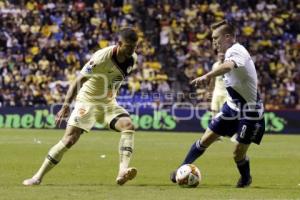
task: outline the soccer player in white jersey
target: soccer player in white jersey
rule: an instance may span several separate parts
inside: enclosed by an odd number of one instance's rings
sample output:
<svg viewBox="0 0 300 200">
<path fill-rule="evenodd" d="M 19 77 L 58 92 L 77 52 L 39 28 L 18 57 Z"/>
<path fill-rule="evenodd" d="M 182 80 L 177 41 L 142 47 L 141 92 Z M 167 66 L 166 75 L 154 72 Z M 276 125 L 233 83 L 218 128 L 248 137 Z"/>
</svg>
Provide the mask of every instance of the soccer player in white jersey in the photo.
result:
<svg viewBox="0 0 300 200">
<path fill-rule="evenodd" d="M 86 63 L 76 80 L 70 86 L 61 110 L 57 113 L 56 120 L 58 126 L 64 118 L 68 116 L 71 102 L 76 98 L 75 107 L 68 121 L 64 136 L 57 144 L 52 147 L 38 171 L 34 174 L 32 178 L 23 181 L 23 185 L 29 186 L 34 185 L 39 185 L 46 173 L 59 163 L 65 152 L 69 150 L 79 139 L 84 132 L 89 132 L 95 123 L 97 122 L 106 124 L 108 128 L 121 132 L 121 136 L 119 146 L 119 153 L 120 157 L 119 170 L 116 180 L 117 184 L 122 185 L 129 180 L 134 179 L 137 173 L 137 169 L 129 166 L 130 161 L 134 145 L 134 126 L 127 111 L 116 103 L 116 98 L 117 92 L 122 82 L 135 65 L 137 58 L 135 51 L 138 41 L 138 36 L 135 30 L 131 28 L 122 28 L 119 33 L 119 40 L 118 44 L 104 48 L 95 52 L 89 62 Z"/>
<path fill-rule="evenodd" d="M 234 27 L 225 21 L 221 21 L 212 25 L 212 38 L 217 48 L 218 52 L 225 53 L 225 61 L 215 69 L 191 82 L 198 86 L 207 84 L 209 80 L 217 76 L 224 75 L 224 81 L 228 96 L 227 102 L 222 106 L 222 111 L 213 118 L 201 139 L 196 141 L 191 147 L 182 164 L 188 164 L 192 163 L 205 152 L 208 147 L 221 136 L 231 136 L 236 133 L 237 134 L 233 157 L 240 174 L 241 175 L 235 187 L 242 188 L 249 186 L 252 182 L 252 178 L 250 172 L 249 158 L 247 155 L 247 151 L 251 143 L 260 144 L 265 130 L 263 111 L 263 106 L 260 100 L 257 87 L 257 76 L 254 63 L 245 47 L 240 44 L 236 41 L 235 31 Z M 176 183 L 175 175 L 176 171 L 171 173 L 171 180 Z"/>
</svg>

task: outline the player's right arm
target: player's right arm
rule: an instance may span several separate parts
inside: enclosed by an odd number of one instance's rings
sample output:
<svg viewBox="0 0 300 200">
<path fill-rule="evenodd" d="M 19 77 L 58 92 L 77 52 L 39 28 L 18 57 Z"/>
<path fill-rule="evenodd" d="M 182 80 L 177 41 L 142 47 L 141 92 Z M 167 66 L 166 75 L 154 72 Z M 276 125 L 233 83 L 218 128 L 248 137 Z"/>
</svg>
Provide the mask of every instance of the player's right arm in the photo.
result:
<svg viewBox="0 0 300 200">
<path fill-rule="evenodd" d="M 60 126 L 61 123 L 63 119 L 69 115 L 70 109 L 70 105 L 76 96 L 79 90 L 82 86 L 88 79 L 89 78 L 85 76 L 80 74 L 70 85 L 64 102 L 62 107 L 58 113 L 57 113 L 55 121 L 56 125 Z"/>
<path fill-rule="evenodd" d="M 57 114 L 55 119 L 56 125 L 60 126 L 61 123 L 63 119 L 69 115 L 70 109 L 70 105 L 75 98 L 84 83 L 91 77 L 96 73 L 95 68 L 100 65 L 107 56 L 107 55 L 109 51 L 105 50 L 100 50 L 96 52 L 95 52 L 92 57 L 83 67 L 80 72 L 79 76 L 77 76 L 76 80 L 71 83 L 66 96 L 65 100 L 61 109 Z"/>
<path fill-rule="evenodd" d="M 96 73 L 95 69 L 98 65 L 99 67 L 103 61 L 107 56 L 109 52 L 110 51 L 104 50 L 100 50 L 96 52 L 95 52 L 92 57 L 84 66 L 81 70 L 79 76 L 77 76 L 76 80 L 71 83 L 66 96 L 65 100 L 61 109 L 57 114 L 55 119 L 56 125 L 60 126 L 61 123 L 64 118 L 67 117 L 70 111 L 70 105 L 75 98 L 78 92 L 86 81 Z"/>
<path fill-rule="evenodd" d="M 202 85 L 207 85 L 211 79 L 229 72 L 230 71 L 235 67 L 235 63 L 233 61 L 229 60 L 228 60 L 218 66 L 216 69 L 212 70 L 206 74 L 201 76 L 201 77 L 195 79 L 191 81 L 191 84 L 194 84 L 195 86 Z"/>
<path fill-rule="evenodd" d="M 63 106 L 69 106 L 72 102 L 73 100 L 76 96 L 78 92 L 84 83 L 85 82 L 88 80 L 88 77 L 84 76 L 80 74 L 79 75 L 76 79 L 76 80 L 72 82 L 68 90 Z"/>
</svg>

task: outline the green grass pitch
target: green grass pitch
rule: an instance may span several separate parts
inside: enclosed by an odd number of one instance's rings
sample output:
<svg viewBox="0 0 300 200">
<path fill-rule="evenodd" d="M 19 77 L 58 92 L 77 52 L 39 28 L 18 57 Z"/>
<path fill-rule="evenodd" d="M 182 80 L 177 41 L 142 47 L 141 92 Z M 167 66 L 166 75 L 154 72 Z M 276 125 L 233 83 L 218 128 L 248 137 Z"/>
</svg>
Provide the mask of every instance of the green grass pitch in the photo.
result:
<svg viewBox="0 0 300 200">
<path fill-rule="evenodd" d="M 7 200 L 72 200 L 148 200 L 219 199 L 300 199 L 300 135 L 265 135 L 261 146 L 251 145 L 249 152 L 253 182 L 250 188 L 242 189 L 233 188 L 239 176 L 232 158 L 233 145 L 227 138 L 222 142 L 215 143 L 202 158 L 197 160 L 195 164 L 200 168 L 203 178 L 201 184 L 196 188 L 181 188 L 169 181 L 169 174 L 182 160 L 193 141 L 199 138 L 200 134 L 159 133 L 137 132 L 135 139 L 135 150 L 132 165 L 138 168 L 138 177 L 124 186 L 116 186 L 115 179 L 118 167 L 118 145 L 119 133 L 93 131 L 82 136 L 80 140 L 64 157 L 61 163 L 45 177 L 41 186 L 25 187 L 21 185 L 22 180 L 31 176 L 41 164 L 48 150 L 63 134 L 63 130 L 36 130 L 0 129 L 0 200 Z"/>
</svg>

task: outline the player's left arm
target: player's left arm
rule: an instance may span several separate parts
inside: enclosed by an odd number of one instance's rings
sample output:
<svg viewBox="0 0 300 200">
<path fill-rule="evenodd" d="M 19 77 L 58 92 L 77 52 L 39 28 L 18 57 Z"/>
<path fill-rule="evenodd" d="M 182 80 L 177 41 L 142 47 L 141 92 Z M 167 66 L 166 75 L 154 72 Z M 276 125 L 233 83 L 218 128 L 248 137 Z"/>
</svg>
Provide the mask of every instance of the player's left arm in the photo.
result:
<svg viewBox="0 0 300 200">
<path fill-rule="evenodd" d="M 192 81 L 191 83 L 196 85 L 203 84 L 207 85 L 211 79 L 217 76 L 223 75 L 229 72 L 234 68 L 236 67 L 236 68 L 245 66 L 246 60 L 249 58 L 243 54 L 241 49 L 236 49 L 239 47 L 234 47 L 236 48 L 231 48 L 225 52 L 225 61 L 214 69 L 208 73 Z"/>
<path fill-rule="evenodd" d="M 228 60 L 230 61 L 225 61 L 225 62 L 219 65 L 214 69 L 206 74 L 198 78 L 195 79 L 190 83 L 193 84 L 196 86 L 200 85 L 198 84 L 203 84 L 207 85 L 210 81 L 211 79 L 229 72 L 235 67 L 235 65 L 234 61 L 232 61 Z"/>
<path fill-rule="evenodd" d="M 213 70 L 206 74 L 207 78 L 210 79 L 217 77 L 229 72 L 230 71 L 235 67 L 235 63 L 234 62 L 229 60 L 230 61 L 225 61 L 225 62 L 219 65 Z"/>
</svg>

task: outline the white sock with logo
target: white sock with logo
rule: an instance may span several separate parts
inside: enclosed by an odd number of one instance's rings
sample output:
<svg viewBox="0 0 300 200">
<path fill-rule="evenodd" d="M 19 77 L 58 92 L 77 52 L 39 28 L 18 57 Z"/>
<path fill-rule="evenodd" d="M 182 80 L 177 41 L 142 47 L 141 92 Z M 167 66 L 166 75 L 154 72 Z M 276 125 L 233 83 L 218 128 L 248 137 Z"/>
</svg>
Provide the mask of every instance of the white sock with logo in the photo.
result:
<svg viewBox="0 0 300 200">
<path fill-rule="evenodd" d="M 33 177 L 37 179 L 42 180 L 42 179 L 46 173 L 50 171 L 54 166 L 59 163 L 63 156 L 63 155 L 68 149 L 62 141 L 60 141 L 50 149 L 47 156 L 44 161 L 40 168 L 37 172 Z"/>
<path fill-rule="evenodd" d="M 133 150 L 134 146 L 134 130 L 127 130 L 121 132 L 121 136 L 119 144 L 119 151 L 120 159 L 119 170 L 119 174 L 121 173 L 128 168 Z"/>
</svg>

